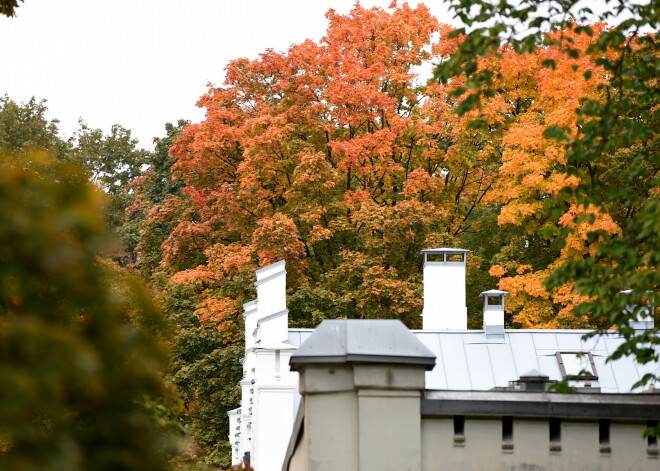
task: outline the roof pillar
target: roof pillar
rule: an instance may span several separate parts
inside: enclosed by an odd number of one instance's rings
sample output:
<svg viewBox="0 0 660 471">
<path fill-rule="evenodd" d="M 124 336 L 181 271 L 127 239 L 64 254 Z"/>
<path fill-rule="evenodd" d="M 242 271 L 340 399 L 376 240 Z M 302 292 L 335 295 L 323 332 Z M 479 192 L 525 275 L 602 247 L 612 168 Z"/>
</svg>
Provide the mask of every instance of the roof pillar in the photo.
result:
<svg viewBox="0 0 660 471">
<path fill-rule="evenodd" d="M 421 468 L 421 402 L 425 371 L 433 368 L 436 358 L 399 320 L 328 320 L 323 322 L 290 359 L 291 368 L 300 372 L 300 390 L 304 397 L 304 432 L 296 450 L 297 463 L 305 463 L 301 469 L 312 469 L 319 471 L 377 471 Z M 306 457 L 314 457 L 313 469 L 311 460 Z M 301 461 L 300 452 L 306 455 Z"/>
</svg>

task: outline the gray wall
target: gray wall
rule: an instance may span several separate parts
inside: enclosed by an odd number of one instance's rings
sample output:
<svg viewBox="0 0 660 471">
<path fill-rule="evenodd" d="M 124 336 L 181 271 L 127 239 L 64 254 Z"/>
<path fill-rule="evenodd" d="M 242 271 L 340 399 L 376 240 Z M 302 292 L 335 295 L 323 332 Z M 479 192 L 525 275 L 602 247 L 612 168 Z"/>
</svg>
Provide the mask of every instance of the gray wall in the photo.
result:
<svg viewBox="0 0 660 471">
<path fill-rule="evenodd" d="M 610 429 L 610 453 L 600 452 L 599 435 L 599 425 L 597 421 L 561 421 L 561 450 L 550 452 L 549 420 L 513 419 L 513 449 L 502 449 L 502 421 L 492 418 L 474 418 L 466 417 L 464 427 L 464 441 L 454 441 L 454 418 L 423 418 L 422 423 L 422 471 L 454 470 L 459 471 L 500 470 L 533 471 L 642 470 L 659 470 L 660 464 L 656 455 L 648 454 L 647 439 L 641 436 L 645 428 L 645 423 L 630 423 L 612 422 Z"/>
</svg>

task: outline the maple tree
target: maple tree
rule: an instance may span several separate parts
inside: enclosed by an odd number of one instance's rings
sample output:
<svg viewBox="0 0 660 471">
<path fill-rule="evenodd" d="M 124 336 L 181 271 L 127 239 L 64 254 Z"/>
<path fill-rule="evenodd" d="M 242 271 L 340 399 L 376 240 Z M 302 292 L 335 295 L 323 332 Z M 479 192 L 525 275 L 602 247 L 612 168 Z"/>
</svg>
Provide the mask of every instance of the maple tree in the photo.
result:
<svg viewBox="0 0 660 471">
<path fill-rule="evenodd" d="M 606 201 L 612 189 L 622 190 L 629 184 L 621 172 L 637 164 L 637 142 L 621 142 L 596 163 L 574 160 L 562 139 L 574 137 L 597 121 L 593 114 L 575 114 L 586 98 L 595 104 L 607 102 L 610 72 L 598 47 L 610 31 L 603 23 L 584 27 L 570 22 L 522 51 L 519 44 L 495 42 L 492 53 L 469 62 L 489 80 L 482 94 L 471 78 L 455 72 L 447 82 L 423 82 L 417 74 L 424 65 L 439 60 L 450 73 L 469 36 L 437 22 L 423 6 L 412 8 L 406 4 L 385 9 L 356 7 L 346 16 L 330 11 L 328 33 L 319 43 L 306 41 L 283 52 L 268 50 L 255 59 L 238 59 L 227 65 L 225 85 L 211 88 L 198 104 L 207 110 L 204 122 L 186 126 L 171 148 L 173 178 L 182 186 L 158 199 L 141 198 L 148 216 L 141 226 L 141 266 L 166 295 L 168 307 L 181 327 L 173 379 L 183 389 L 191 427 L 212 465 L 227 463 L 229 450 L 224 440 L 225 416 L 209 427 L 203 423 L 218 407 L 232 408 L 238 391 L 219 385 L 215 399 L 204 383 L 218 377 L 234 385 L 241 371 L 229 369 L 229 360 L 239 353 L 243 331 L 241 305 L 253 298 L 253 270 L 281 259 L 287 260 L 288 304 L 291 326 L 314 326 L 326 318 L 399 318 L 410 327 L 418 327 L 421 308 L 421 249 L 455 245 L 473 250 L 468 263 L 469 326 L 481 327 L 481 304 L 476 294 L 498 282 L 511 293 L 507 301 L 511 324 L 528 327 L 605 327 L 612 322 L 607 315 L 575 316 L 593 294 L 575 289 L 580 280 L 566 279 L 551 286 L 543 282 L 567 261 L 588 259 L 609 241 L 626 235 L 632 217 L 652 199 L 655 174 L 652 167 L 638 174 L 629 196 L 637 201 L 632 207 L 620 198 L 590 208 L 572 191 L 591 184 L 590 196 Z M 640 118 L 646 127 L 654 124 L 648 113 Z M 565 54 L 566 42 L 578 53 Z M 634 53 L 647 58 L 641 46 Z"/>
<path fill-rule="evenodd" d="M 658 306 L 660 285 L 660 205 L 658 194 L 660 166 L 657 135 L 660 94 L 657 78 L 660 71 L 660 58 L 657 32 L 658 2 L 609 2 L 596 12 L 581 2 L 525 0 L 513 6 L 507 2 L 491 3 L 483 1 L 452 0 L 450 9 L 467 25 L 451 34 L 459 38 L 450 57 L 436 69 L 436 76 L 445 83 L 459 81 L 465 84 L 453 94 L 460 100 L 458 114 L 477 112 L 496 95 L 502 74 L 479 64 L 502 57 L 501 44 L 506 43 L 517 53 L 519 60 L 542 47 L 554 53 L 541 63 L 548 78 L 554 75 L 562 63 L 571 65 L 563 74 L 573 78 L 571 86 L 554 92 L 573 105 L 553 120 L 538 119 L 535 135 L 543 137 L 542 148 L 526 149 L 522 145 L 518 156 L 510 156 L 511 161 L 527 159 L 528 175 L 517 171 L 521 183 L 540 189 L 538 173 L 534 182 L 533 152 L 551 148 L 557 163 L 551 171 L 556 180 L 551 192 L 538 194 L 535 202 L 518 191 L 507 215 L 510 222 L 521 222 L 515 210 L 528 211 L 521 219 L 532 219 L 534 210 L 550 211 L 561 230 L 532 223 L 544 231 L 555 247 L 556 257 L 534 267 L 520 265 L 513 274 L 515 248 L 506 255 L 512 264 L 493 267 L 493 275 L 508 275 L 500 284 L 523 294 L 524 303 L 534 303 L 525 320 L 546 325 L 581 323 L 598 327 L 593 336 L 615 327 L 624 339 L 611 358 L 632 355 L 641 363 L 660 360 L 658 327 L 637 331 L 632 325 L 645 305 Z M 578 23 L 592 20 L 615 21 L 611 27 L 582 25 Z M 529 254 L 537 248 L 530 244 L 536 237 L 525 237 L 523 250 Z M 647 374 L 640 384 L 657 380 L 657 375 Z M 551 319 L 550 301 L 560 316 Z M 626 296 L 617 295 L 623 289 L 631 290 Z M 535 164 L 548 165 L 544 158 Z"/>
<path fill-rule="evenodd" d="M 248 293 L 222 295 L 225 282 L 248 275 L 259 266 L 286 258 L 292 286 L 292 321 L 300 326 L 318 323 L 321 304 L 327 316 L 376 317 L 395 315 L 415 327 L 420 309 L 420 250 L 426 247 L 458 243 L 458 236 L 469 229 L 491 181 L 488 171 L 496 169 L 496 161 L 488 155 L 478 161 L 465 157 L 466 148 L 446 157 L 456 138 L 444 120 L 448 113 L 436 111 L 445 97 L 440 94 L 428 101 L 427 85 L 420 83 L 415 70 L 434 56 L 431 36 L 441 28 L 425 7 L 401 6 L 388 11 L 356 7 L 349 15 L 327 14 L 331 25 L 320 45 L 307 40 L 283 53 L 268 51 L 255 60 L 240 59 L 228 64 L 226 86 L 213 89 L 199 101 L 208 110 L 205 122 L 187 127 L 172 149 L 174 175 L 185 183 L 181 199 L 172 199 L 154 210 L 154 221 L 174 213 L 180 218 L 165 244 L 163 265 L 175 274 L 174 280 L 200 284 L 216 302 L 204 304 L 205 319 L 216 318 L 226 329 L 240 331 L 237 312 Z"/>
</svg>

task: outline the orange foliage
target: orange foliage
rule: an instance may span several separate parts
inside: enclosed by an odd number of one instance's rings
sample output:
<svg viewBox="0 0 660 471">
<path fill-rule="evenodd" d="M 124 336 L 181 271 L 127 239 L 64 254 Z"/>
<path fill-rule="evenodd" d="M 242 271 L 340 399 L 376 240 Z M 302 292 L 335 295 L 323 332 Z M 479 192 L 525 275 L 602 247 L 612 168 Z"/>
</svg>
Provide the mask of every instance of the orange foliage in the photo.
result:
<svg viewBox="0 0 660 471">
<path fill-rule="evenodd" d="M 439 242 L 460 243 L 460 236 L 474 231 L 477 212 L 499 210 L 498 224 L 519 227 L 517 242 L 523 249 L 505 249 L 494 258 L 490 276 L 501 277 L 499 287 L 509 291 L 508 304 L 522 326 L 554 327 L 570 317 L 570 307 L 578 301 L 569 288 L 548 294 L 541 282 L 561 260 L 594 252 L 594 243 L 586 243 L 586 231 L 598 228 L 611 235 L 619 230 L 613 218 L 601 210 L 572 208 L 557 216 L 546 203 L 563 188 L 579 184 L 585 176 L 567 176 L 563 144 L 544 137 L 544 130 L 552 124 L 578 134 L 575 111 L 581 96 L 598 97 L 606 75 L 589 54 L 569 59 L 557 45 L 540 48 L 533 54 L 519 55 L 505 45 L 498 56 L 481 58 L 480 66 L 494 71 L 496 94 L 460 119 L 455 113 L 457 103 L 450 93 L 465 84 L 461 77 L 446 85 L 420 82 L 416 67 L 447 56 L 462 38 L 447 39 L 452 28 L 438 23 L 424 6 L 396 5 L 387 10 L 357 6 L 346 16 L 330 10 L 328 31 L 319 44 L 307 40 L 282 52 L 267 50 L 256 59 L 238 59 L 227 65 L 225 85 L 211 88 L 197 103 L 206 109 L 206 120 L 187 127 L 170 152 L 177 158 L 173 173 L 187 185 L 176 212 L 168 209 L 170 202 L 151 210 L 149 217 L 155 222 L 166 213 L 174 215 L 176 226 L 166 242 L 162 266 L 174 274 L 172 282 L 201 282 L 209 289 L 199 311 L 202 318 L 222 325 L 239 319 L 234 304 L 223 301 L 226 282 L 248 275 L 255 268 L 286 258 L 294 291 L 301 287 L 352 311 L 341 315 L 401 317 L 415 327 L 420 309 L 418 251 Z M 576 223 L 584 228 L 560 250 L 559 259 L 550 264 L 522 263 L 525 237 Z M 595 25 L 595 37 L 564 31 L 575 47 L 585 51 L 605 25 Z M 555 70 L 541 65 L 546 58 L 557 61 Z M 585 212 L 595 220 L 577 222 L 577 216 Z M 233 293 L 238 301 L 247 301 L 249 293 Z M 594 73 L 590 81 L 583 77 L 585 69 Z M 498 228 L 480 228 L 494 233 Z"/>
</svg>

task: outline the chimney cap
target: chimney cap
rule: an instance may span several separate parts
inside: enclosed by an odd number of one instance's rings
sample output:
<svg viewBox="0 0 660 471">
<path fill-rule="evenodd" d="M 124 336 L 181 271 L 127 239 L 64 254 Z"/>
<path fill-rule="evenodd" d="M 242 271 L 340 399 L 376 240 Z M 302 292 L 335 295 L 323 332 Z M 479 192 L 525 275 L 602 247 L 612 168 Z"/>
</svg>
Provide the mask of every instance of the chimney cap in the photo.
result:
<svg viewBox="0 0 660 471">
<path fill-rule="evenodd" d="M 501 295 L 504 296 L 508 295 L 508 292 L 494 289 L 492 289 L 483 292 L 479 294 L 479 297 L 492 296 L 497 296 Z"/>
<path fill-rule="evenodd" d="M 345 363 L 381 363 L 419 365 L 430 371 L 435 365 L 436 357 L 400 320 L 367 320 L 343 319 L 341 320 L 324 320 L 290 358 L 290 364 L 293 370 L 298 370 L 302 364 Z"/>
<path fill-rule="evenodd" d="M 425 254 L 423 253 L 429 254 L 448 253 L 461 254 L 465 254 L 471 251 L 470 250 L 453 248 L 433 248 L 431 249 L 425 249 L 420 252 L 420 253 Z"/>
</svg>

